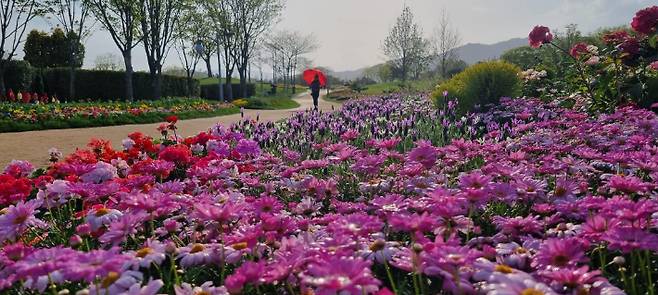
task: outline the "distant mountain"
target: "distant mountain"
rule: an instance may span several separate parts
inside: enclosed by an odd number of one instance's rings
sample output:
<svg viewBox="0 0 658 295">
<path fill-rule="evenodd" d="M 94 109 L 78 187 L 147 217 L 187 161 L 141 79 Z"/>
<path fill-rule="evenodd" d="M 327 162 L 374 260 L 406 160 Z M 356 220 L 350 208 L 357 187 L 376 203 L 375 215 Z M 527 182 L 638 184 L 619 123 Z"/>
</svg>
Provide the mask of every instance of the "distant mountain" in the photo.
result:
<svg viewBox="0 0 658 295">
<path fill-rule="evenodd" d="M 528 45 L 527 38 L 516 38 L 493 44 L 469 43 L 455 49 L 460 58 L 469 64 L 473 64 L 482 61 L 496 59 L 500 57 L 507 50 L 523 46 Z"/>
<path fill-rule="evenodd" d="M 474 64 L 478 62 L 495 59 L 499 58 L 506 50 L 528 45 L 527 38 L 514 38 L 512 39 L 492 44 L 470 43 L 466 44 L 455 49 L 460 58 L 469 64 Z M 332 75 L 342 80 L 349 81 L 362 77 L 365 70 L 371 67 L 367 67 L 354 70 L 331 72 Z"/>
</svg>

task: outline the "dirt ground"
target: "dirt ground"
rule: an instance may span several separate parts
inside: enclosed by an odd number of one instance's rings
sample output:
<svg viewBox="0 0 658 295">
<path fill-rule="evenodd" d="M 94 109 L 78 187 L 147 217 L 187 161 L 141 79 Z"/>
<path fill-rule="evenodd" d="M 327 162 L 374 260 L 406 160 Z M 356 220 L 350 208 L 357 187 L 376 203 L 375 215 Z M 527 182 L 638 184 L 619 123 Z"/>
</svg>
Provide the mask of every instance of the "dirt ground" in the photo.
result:
<svg viewBox="0 0 658 295">
<path fill-rule="evenodd" d="M 14 159 L 30 161 L 36 167 L 42 167 L 48 165 L 48 150 L 53 147 L 57 148 L 65 155 L 73 152 L 76 148 L 85 147 L 91 138 L 110 140 L 115 147 L 119 148 L 123 139 L 131 132 L 139 131 L 157 138 L 160 134 L 156 129 L 160 123 L 152 124 L 129 125 L 73 129 L 49 130 L 8 133 L 0 133 L 0 170 Z M 206 130 L 217 123 L 228 125 L 241 120 L 240 114 L 178 121 L 179 134 L 183 136 L 191 136 Z M 245 117 L 254 118 L 259 115 L 261 122 L 268 121 L 274 121 L 285 118 L 296 112 L 312 108 L 312 99 L 308 93 L 304 93 L 295 98 L 301 107 L 288 110 L 245 110 Z M 325 111 L 330 111 L 332 107 L 339 108 L 339 104 L 320 99 L 320 108 Z"/>
</svg>

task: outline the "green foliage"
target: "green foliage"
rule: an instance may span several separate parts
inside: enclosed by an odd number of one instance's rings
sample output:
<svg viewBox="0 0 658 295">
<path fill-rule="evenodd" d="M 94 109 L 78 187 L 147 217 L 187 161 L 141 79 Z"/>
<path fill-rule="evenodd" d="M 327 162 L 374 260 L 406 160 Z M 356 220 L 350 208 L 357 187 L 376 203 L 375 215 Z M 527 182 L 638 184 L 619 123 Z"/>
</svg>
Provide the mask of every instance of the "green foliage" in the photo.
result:
<svg viewBox="0 0 658 295">
<path fill-rule="evenodd" d="M 458 114 L 463 114 L 474 109 L 476 105 L 485 107 L 490 104 L 498 104 L 500 97 L 515 97 L 521 94 L 521 81 L 518 76 L 520 69 L 514 65 L 504 61 L 491 61 L 473 65 L 444 83 L 440 84 L 436 89 L 433 96 L 438 106 L 445 106 L 447 103 L 443 94 L 446 90 L 448 93 L 448 98 L 457 98 L 459 102 L 458 107 Z"/>
<path fill-rule="evenodd" d="M 105 101 L 114 100 L 123 100 L 125 95 L 125 73 L 120 71 L 109 71 L 81 70 L 79 69 L 75 71 L 76 78 L 75 88 L 77 100 Z M 55 68 L 45 70 L 43 76 L 46 92 L 51 95 L 55 95 L 62 100 L 66 100 L 69 96 L 69 81 L 68 68 Z M 162 75 L 162 91 L 163 97 L 186 96 L 199 96 L 199 87 L 197 81 L 193 81 L 193 89 L 192 93 L 188 93 L 187 86 L 187 79 L 184 77 L 178 77 Z M 152 79 L 148 73 L 138 72 L 133 74 L 134 98 L 138 100 L 148 100 L 153 99 Z"/>
<path fill-rule="evenodd" d="M 27 62 L 23 61 L 16 60 L 12 60 L 7 63 L 4 74 L 5 85 L 7 90 L 11 89 L 15 92 L 29 89 L 31 84 L 34 73 L 34 69 Z"/>
<path fill-rule="evenodd" d="M 537 50 L 532 48 L 528 46 L 523 46 L 517 48 L 511 49 L 503 53 L 500 58 L 502 60 L 516 65 L 524 70 L 537 68 L 536 67 L 541 64 L 543 59 L 541 50 Z"/>
<path fill-rule="evenodd" d="M 271 97 L 273 98 L 263 97 L 257 98 L 251 98 L 247 99 L 248 103 L 244 108 L 251 109 L 276 110 L 289 109 L 296 108 L 300 106 L 297 102 L 289 98 Z"/>
<path fill-rule="evenodd" d="M 215 84 L 209 84 L 201 85 L 200 96 L 206 99 L 215 100 L 219 100 L 219 88 L 217 84 L 217 80 L 215 78 Z M 238 83 L 232 83 L 230 86 L 232 89 L 233 98 L 242 98 L 242 86 Z M 252 83 L 249 83 L 246 85 L 247 89 L 247 98 L 255 95 L 256 91 L 256 85 Z M 224 90 L 224 94 L 228 93 L 228 89 L 229 85 L 223 83 Z"/>
<path fill-rule="evenodd" d="M 76 68 L 81 67 L 83 63 L 85 48 L 83 44 L 79 42 L 79 38 L 72 31 L 67 35 L 59 28 L 55 28 L 50 35 L 44 32 L 33 30 L 28 34 L 24 47 L 24 60 L 28 61 L 33 66 L 38 68 L 55 67 L 63 67 L 70 66 L 71 57 L 75 59 L 73 63 Z M 71 50 L 75 51 L 71 55 Z M 77 44 L 72 43 L 77 41 Z"/>
</svg>

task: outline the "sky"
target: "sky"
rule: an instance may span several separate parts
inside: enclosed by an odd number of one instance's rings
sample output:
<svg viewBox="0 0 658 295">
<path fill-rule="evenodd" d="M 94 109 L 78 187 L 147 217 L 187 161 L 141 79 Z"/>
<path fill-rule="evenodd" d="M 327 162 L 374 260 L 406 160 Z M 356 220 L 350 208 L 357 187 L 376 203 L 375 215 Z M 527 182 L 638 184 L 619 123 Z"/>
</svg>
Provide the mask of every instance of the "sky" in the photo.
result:
<svg viewBox="0 0 658 295">
<path fill-rule="evenodd" d="M 325 66 L 337 71 L 352 70 L 381 63 L 385 59 L 380 46 L 405 4 L 410 7 L 426 36 L 430 37 L 433 30 L 437 25 L 442 9 L 446 9 L 453 24 L 458 30 L 464 43 L 483 43 L 488 44 L 519 37 L 525 37 L 534 25 L 545 25 L 551 28 L 560 28 L 572 23 L 578 24 L 580 31 L 589 32 L 602 27 L 628 24 L 636 11 L 651 5 L 656 5 L 654 1 L 644 0 L 451 0 L 287 0 L 285 9 L 273 30 L 288 30 L 297 31 L 303 34 L 313 34 L 319 41 L 319 48 L 308 56 L 316 66 Z M 107 32 L 101 31 L 99 26 L 86 43 L 85 67 L 93 67 L 96 56 L 111 53 L 121 56 Z M 147 65 L 142 47 L 136 47 L 133 54 L 133 62 L 136 70 L 147 70 Z M 172 50 L 167 59 L 165 67 L 180 65 L 176 52 Z M 38 20 L 31 26 L 44 30 L 54 25 L 44 20 Z"/>
</svg>

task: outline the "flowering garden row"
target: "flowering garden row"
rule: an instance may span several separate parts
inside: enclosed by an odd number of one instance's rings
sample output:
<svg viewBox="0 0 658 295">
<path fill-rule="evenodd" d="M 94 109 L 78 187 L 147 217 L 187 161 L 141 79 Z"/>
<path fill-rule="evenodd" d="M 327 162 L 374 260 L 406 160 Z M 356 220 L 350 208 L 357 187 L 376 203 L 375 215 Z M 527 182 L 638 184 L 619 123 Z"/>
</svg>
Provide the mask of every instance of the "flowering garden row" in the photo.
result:
<svg viewBox="0 0 658 295">
<path fill-rule="evenodd" d="M 432 294 L 439 290 L 456 294 L 654 294 L 658 252 L 656 182 L 658 175 L 658 118 L 651 112 L 629 108 L 595 118 L 534 100 L 504 100 L 499 108 L 461 120 L 452 117 L 453 104 L 445 112 L 432 110 L 426 97 L 404 98 L 396 96 L 348 102 L 338 113 L 316 115 L 301 113 L 282 123 L 261 125 L 246 121 L 226 129 L 219 126 L 184 140 L 167 132 L 176 128 L 173 120 L 158 141 L 135 132 L 123 141 L 123 150 L 115 150 L 106 142 L 94 139 L 87 148 L 65 157 L 52 150 L 50 167 L 36 170 L 28 163 L 17 161 L 8 166 L 0 177 L 0 289 L 20 294 L 85 290 L 92 294 Z"/>
<path fill-rule="evenodd" d="M 0 103 L 0 132 L 24 131 L 31 130 L 65 128 L 88 127 L 127 124 L 160 122 L 168 115 L 175 114 L 182 118 L 206 117 L 239 112 L 238 108 L 231 104 L 218 103 L 194 98 L 177 98 L 154 101 L 118 102 L 72 103 L 38 104 Z"/>
</svg>

